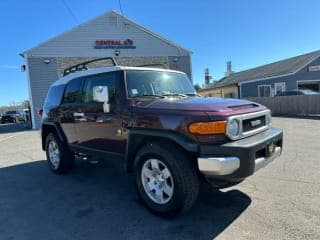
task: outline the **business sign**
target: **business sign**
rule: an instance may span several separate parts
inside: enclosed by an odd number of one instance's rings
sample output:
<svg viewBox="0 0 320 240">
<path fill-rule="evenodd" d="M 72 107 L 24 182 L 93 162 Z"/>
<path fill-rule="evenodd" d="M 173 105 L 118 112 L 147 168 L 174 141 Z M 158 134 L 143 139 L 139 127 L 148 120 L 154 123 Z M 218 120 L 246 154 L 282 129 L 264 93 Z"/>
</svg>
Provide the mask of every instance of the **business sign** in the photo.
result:
<svg viewBox="0 0 320 240">
<path fill-rule="evenodd" d="M 97 49 L 136 49 L 136 47 L 131 39 L 127 39 L 123 41 L 119 40 L 97 40 L 96 39 L 94 48 Z"/>
<path fill-rule="evenodd" d="M 319 71 L 320 71 L 320 65 L 317 65 L 313 66 L 308 66 L 308 72 Z"/>
</svg>

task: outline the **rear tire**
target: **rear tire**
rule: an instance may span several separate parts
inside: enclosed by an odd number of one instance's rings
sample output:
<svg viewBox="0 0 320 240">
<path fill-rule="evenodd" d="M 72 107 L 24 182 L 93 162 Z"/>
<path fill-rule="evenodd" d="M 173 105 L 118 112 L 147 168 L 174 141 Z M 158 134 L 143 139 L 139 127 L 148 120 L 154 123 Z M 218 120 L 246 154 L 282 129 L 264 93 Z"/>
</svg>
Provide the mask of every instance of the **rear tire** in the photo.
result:
<svg viewBox="0 0 320 240">
<path fill-rule="evenodd" d="M 195 167 L 185 152 L 166 143 L 150 143 L 140 149 L 136 156 L 134 166 L 134 171 L 136 188 L 139 196 L 148 209 L 152 212 L 163 217 L 173 217 L 191 208 L 197 199 L 199 188 L 199 181 Z"/>
<path fill-rule="evenodd" d="M 60 174 L 68 172 L 72 169 L 74 165 L 75 157 L 66 144 L 60 141 L 56 134 L 52 133 L 49 133 L 46 139 L 46 154 L 49 166 L 52 171 L 58 174 Z"/>
</svg>

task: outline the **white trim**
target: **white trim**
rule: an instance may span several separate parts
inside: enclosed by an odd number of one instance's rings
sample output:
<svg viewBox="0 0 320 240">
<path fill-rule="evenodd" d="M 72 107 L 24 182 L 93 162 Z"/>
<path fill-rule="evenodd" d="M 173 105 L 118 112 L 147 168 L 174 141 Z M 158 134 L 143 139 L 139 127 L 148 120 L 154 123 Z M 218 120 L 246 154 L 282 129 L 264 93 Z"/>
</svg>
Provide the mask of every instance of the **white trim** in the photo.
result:
<svg viewBox="0 0 320 240">
<path fill-rule="evenodd" d="M 260 98 L 261 97 L 260 94 L 259 87 L 262 86 L 269 87 L 270 89 L 270 96 L 269 97 L 273 96 L 272 95 L 272 91 L 271 93 L 272 89 L 272 85 L 258 85 L 258 97 Z"/>
<path fill-rule="evenodd" d="M 35 122 L 34 108 L 32 95 L 31 84 L 31 80 L 29 68 L 28 57 L 25 53 L 24 56 L 26 68 L 26 73 L 28 85 L 29 101 L 31 113 L 30 113 L 31 115 L 32 129 L 36 129 Z"/>
<path fill-rule="evenodd" d="M 271 79 L 283 77 L 290 76 L 295 74 L 300 71 L 308 65 L 315 60 L 320 57 L 320 54 L 316 56 L 317 57 L 311 58 L 313 59 L 309 61 L 301 67 L 299 68 L 295 71 L 291 73 L 280 75 L 279 75 L 268 77 L 258 79 L 254 79 L 246 81 L 239 82 L 238 84 L 240 85 L 249 83 L 254 82 L 266 80 Z M 248 71 L 247 69 L 246 71 Z"/>
</svg>

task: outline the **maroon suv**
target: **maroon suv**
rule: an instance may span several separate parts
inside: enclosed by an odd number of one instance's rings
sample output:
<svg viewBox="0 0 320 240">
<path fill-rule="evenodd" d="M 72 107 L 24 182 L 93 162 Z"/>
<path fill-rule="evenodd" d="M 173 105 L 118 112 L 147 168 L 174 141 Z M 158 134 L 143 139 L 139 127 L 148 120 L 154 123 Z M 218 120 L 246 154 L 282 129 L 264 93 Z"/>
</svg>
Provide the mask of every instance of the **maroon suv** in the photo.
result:
<svg viewBox="0 0 320 240">
<path fill-rule="evenodd" d="M 51 85 L 43 108 L 42 125 L 42 147 L 46 152 L 49 165 L 54 172 L 61 173 L 69 171 L 74 164 L 75 154 L 90 157 L 96 156 L 123 160 L 127 172 L 133 173 L 138 193 L 145 205 L 154 213 L 164 216 L 174 216 L 190 208 L 196 200 L 200 181 L 206 181 L 218 188 L 228 187 L 237 184 L 279 156 L 282 150 L 282 130 L 271 127 L 271 112 L 264 106 L 244 100 L 212 98 L 203 98 L 196 93 L 190 81 L 185 73 L 171 70 L 154 68 L 113 66 L 80 71 L 70 69 L 66 76 Z"/>
</svg>

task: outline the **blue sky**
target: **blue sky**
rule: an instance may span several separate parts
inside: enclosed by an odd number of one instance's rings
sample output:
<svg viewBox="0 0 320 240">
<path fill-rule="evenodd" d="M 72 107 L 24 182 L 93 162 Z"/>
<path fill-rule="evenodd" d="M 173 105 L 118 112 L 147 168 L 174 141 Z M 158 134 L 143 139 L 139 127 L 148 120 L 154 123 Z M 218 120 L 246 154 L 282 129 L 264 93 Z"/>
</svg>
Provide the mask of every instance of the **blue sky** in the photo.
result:
<svg viewBox="0 0 320 240">
<path fill-rule="evenodd" d="M 293 0 L 203 0 L 199 1 L 185 0 L 164 0 L 160 1 L 144 0 L 122 0 L 122 8 L 125 15 L 153 31 L 193 51 L 192 61 L 194 82 L 202 84 L 204 68 L 209 67 L 214 79 L 219 79 L 224 75 L 227 60 L 232 60 L 233 70 L 239 71 L 308 52 L 320 49 L 320 37 L 319 24 L 320 0 L 307 0 L 303 1 Z M 19 53 L 36 45 L 50 38 L 111 9 L 119 10 L 118 0 L 57 0 L 53 1 L 37 0 L 0 0 L 0 7 L 0 54 L 0 105 L 21 101 L 28 98 L 28 89 L 25 73 L 20 73 L 20 67 L 24 62 Z M 64 1 L 70 6 L 75 18 L 70 13 L 63 3 Z"/>
</svg>

